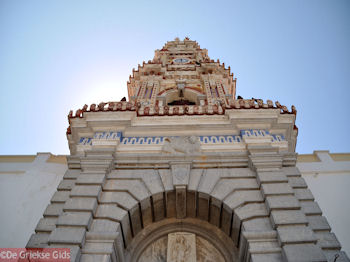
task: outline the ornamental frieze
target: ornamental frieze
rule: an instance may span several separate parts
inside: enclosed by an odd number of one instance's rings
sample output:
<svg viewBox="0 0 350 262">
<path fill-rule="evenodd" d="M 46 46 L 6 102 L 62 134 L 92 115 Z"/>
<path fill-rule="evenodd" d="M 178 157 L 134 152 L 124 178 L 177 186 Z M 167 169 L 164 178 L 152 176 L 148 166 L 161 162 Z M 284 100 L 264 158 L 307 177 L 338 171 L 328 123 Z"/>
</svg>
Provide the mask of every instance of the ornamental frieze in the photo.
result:
<svg viewBox="0 0 350 262">
<path fill-rule="evenodd" d="M 260 129 L 250 129 L 248 130 L 241 130 L 240 135 L 219 135 L 197 136 L 151 136 L 123 137 L 122 132 L 96 132 L 93 137 L 84 137 L 80 138 L 78 145 L 81 149 L 90 147 L 94 145 L 117 145 L 123 147 L 127 146 L 131 148 L 135 146 L 141 146 L 147 149 L 147 146 L 159 146 L 159 148 L 163 153 L 184 154 L 200 152 L 203 147 L 207 148 L 207 146 L 219 146 L 240 145 L 240 148 L 247 143 L 265 143 L 269 143 L 273 146 L 287 149 L 288 143 L 283 134 L 270 134 L 269 131 Z"/>
</svg>

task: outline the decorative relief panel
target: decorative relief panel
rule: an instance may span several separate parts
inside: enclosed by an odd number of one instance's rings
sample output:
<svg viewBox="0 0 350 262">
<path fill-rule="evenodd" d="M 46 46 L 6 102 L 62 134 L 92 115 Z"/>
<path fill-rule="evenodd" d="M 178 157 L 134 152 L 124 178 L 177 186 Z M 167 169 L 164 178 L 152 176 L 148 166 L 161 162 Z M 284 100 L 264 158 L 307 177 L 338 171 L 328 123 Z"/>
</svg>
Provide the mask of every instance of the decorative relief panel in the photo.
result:
<svg viewBox="0 0 350 262">
<path fill-rule="evenodd" d="M 167 260 L 167 250 L 168 236 L 165 236 L 157 240 L 147 247 L 140 257 L 138 261 L 139 262 L 166 262 Z"/>
<path fill-rule="evenodd" d="M 162 148 L 162 152 L 166 153 L 175 154 L 188 154 L 193 153 L 200 152 L 200 144 L 197 137 L 195 136 L 187 136 L 183 137 L 168 137 L 164 139 L 164 143 Z"/>
<path fill-rule="evenodd" d="M 167 262 L 196 262 L 196 238 L 195 234 L 188 233 L 184 232 L 178 232 L 176 233 L 172 233 L 168 235 Z"/>
<path fill-rule="evenodd" d="M 201 237 L 196 236 L 196 256 L 197 262 L 225 262 L 225 260 L 221 253 L 209 242 L 203 238 Z"/>
<path fill-rule="evenodd" d="M 172 164 L 171 167 L 173 180 L 173 184 L 174 186 L 181 185 L 187 185 L 189 180 L 190 168 L 190 164 Z"/>
<path fill-rule="evenodd" d="M 185 232 L 178 232 L 174 233 L 171 233 L 160 238 L 149 245 L 142 253 L 137 262 L 158 262 L 181 261 L 188 262 L 186 261 L 205 262 L 225 262 L 225 260 L 221 253 L 214 247 L 212 243 L 201 237 L 197 235 Z"/>
</svg>

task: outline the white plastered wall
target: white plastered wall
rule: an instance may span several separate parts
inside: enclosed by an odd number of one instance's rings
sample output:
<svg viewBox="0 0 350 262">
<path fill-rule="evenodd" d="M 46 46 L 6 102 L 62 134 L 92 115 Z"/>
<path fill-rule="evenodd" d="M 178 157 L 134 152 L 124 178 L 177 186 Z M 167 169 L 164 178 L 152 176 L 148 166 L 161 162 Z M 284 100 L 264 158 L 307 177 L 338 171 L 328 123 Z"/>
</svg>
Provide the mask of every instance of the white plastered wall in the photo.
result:
<svg viewBox="0 0 350 262">
<path fill-rule="evenodd" d="M 32 162 L 25 161 L 20 163 L 22 157 L 6 157 L 12 161 L 6 162 L 0 161 L 0 247 L 24 247 L 28 241 L 50 200 L 58 185 L 67 169 L 66 163 L 60 163 L 50 162 L 49 160 L 52 155 L 49 153 L 38 153 L 35 157 Z"/>
<path fill-rule="evenodd" d="M 297 166 L 302 174 L 313 194 L 323 213 L 323 214 L 327 219 L 333 231 L 342 245 L 344 251 L 348 254 L 350 254 L 350 161 L 344 157 L 336 159 L 335 155 L 341 155 L 339 154 L 330 154 L 329 151 L 315 151 L 313 156 L 318 162 L 298 162 Z M 299 159 L 303 160 L 303 154 Z M 345 156 L 350 154 L 344 154 Z"/>
</svg>

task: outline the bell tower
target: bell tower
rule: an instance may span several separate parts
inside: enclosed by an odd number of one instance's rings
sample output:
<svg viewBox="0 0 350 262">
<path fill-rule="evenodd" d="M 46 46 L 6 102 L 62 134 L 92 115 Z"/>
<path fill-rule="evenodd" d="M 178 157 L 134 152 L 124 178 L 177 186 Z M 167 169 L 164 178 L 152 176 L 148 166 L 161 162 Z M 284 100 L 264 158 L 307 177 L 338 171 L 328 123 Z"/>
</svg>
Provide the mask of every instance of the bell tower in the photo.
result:
<svg viewBox="0 0 350 262">
<path fill-rule="evenodd" d="M 178 106 L 195 105 L 194 110 L 194 114 L 205 108 L 208 112 L 219 111 L 221 112 L 232 103 L 235 95 L 236 81 L 230 71 L 230 67 L 227 68 L 218 61 L 211 60 L 206 49 L 201 49 L 198 43 L 187 38 L 181 41 L 177 38 L 173 41 L 167 42 L 162 49 L 156 50 L 154 58 L 141 66 L 139 65 L 137 70 L 133 70 L 133 73 L 128 82 L 128 86 L 129 100 L 135 102 L 139 107 L 138 114 L 143 115 L 145 111 L 153 113 L 169 110 L 169 106 Z"/>
<path fill-rule="evenodd" d="M 297 113 L 294 106 L 289 109 L 278 102 L 268 100 L 235 98 L 236 82 L 229 68 L 209 58 L 207 50 L 188 38 L 181 40 L 177 39 L 166 43 L 162 49 L 156 51 L 153 59 L 133 70 L 127 85 L 129 100 L 104 102 L 84 106 L 68 116 L 67 138 L 69 143 L 68 170 L 58 187 L 27 245 L 27 248 L 70 247 L 72 261 L 107 261 L 120 262 L 166 261 L 170 262 L 185 261 L 245 261 L 249 262 L 274 261 L 349 261 L 341 247 L 296 165 L 297 154 L 295 148 L 298 130 L 295 123 Z"/>
</svg>

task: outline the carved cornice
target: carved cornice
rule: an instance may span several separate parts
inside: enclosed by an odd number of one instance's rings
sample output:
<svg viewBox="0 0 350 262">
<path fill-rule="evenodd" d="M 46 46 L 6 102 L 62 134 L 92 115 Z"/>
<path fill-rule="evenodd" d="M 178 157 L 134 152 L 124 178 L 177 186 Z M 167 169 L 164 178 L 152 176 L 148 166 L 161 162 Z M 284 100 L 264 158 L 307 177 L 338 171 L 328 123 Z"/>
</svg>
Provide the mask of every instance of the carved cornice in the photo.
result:
<svg viewBox="0 0 350 262">
<path fill-rule="evenodd" d="M 122 132 L 97 132 L 93 138 L 82 138 L 80 143 L 77 147 L 78 151 L 75 157 L 71 156 L 68 162 L 70 168 L 83 168 L 86 166 L 97 164 L 108 165 L 109 161 L 114 161 L 113 168 L 123 169 L 124 168 L 169 168 L 177 163 L 191 163 L 193 168 L 228 167 L 247 167 L 254 162 L 254 168 L 264 168 L 266 165 L 268 168 L 295 165 L 296 155 L 288 152 L 288 144 L 283 135 L 270 134 L 267 130 L 241 130 L 242 136 L 236 135 L 211 136 L 171 137 L 123 137 Z"/>
</svg>

